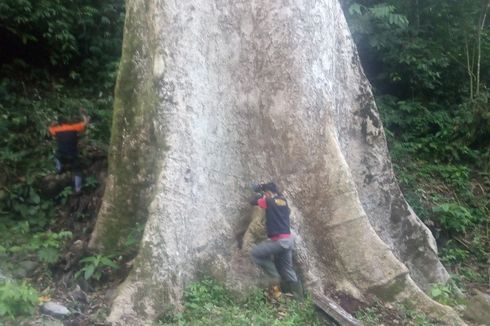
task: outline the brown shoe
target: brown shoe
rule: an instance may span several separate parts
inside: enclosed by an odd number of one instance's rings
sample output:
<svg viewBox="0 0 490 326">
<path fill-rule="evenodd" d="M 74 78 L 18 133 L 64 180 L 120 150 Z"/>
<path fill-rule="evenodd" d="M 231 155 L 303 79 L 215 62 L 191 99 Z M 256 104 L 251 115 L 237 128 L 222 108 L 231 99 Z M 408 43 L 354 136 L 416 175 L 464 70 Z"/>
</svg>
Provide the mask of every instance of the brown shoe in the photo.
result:
<svg viewBox="0 0 490 326">
<path fill-rule="evenodd" d="M 280 287 L 277 285 L 273 285 L 270 289 L 270 294 L 273 299 L 278 300 L 281 298 L 282 294 Z"/>
</svg>

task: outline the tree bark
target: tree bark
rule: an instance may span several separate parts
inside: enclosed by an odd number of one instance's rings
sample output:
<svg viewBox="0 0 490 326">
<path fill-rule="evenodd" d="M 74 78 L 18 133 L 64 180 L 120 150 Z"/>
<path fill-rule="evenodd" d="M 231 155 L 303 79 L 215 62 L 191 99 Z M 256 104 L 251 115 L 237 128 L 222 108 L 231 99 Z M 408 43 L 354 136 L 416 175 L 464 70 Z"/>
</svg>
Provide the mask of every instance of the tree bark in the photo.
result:
<svg viewBox="0 0 490 326">
<path fill-rule="evenodd" d="M 132 271 L 120 289 L 109 318 L 110 322 L 135 325 L 145 324 L 171 309 L 179 309 L 184 286 L 204 273 L 216 277 L 241 293 L 260 284 L 260 272 L 240 248 L 244 231 L 252 211 L 246 200 L 250 193 L 248 186 L 252 180 L 273 180 L 283 188 L 292 208 L 292 222 L 298 236 L 297 266 L 307 287 L 326 295 L 340 293 L 366 301 L 371 293 L 387 301 L 411 300 L 430 315 L 443 320 L 461 322 L 453 311 L 429 299 L 421 290 L 436 282 L 446 282 L 448 275 L 438 259 L 435 242 L 428 229 L 419 221 L 401 194 L 392 170 L 383 130 L 369 85 L 364 75 L 338 0 L 254 1 L 152 1 L 128 0 L 123 53 L 116 93 L 109 182 L 90 246 L 97 248 L 117 248 L 136 221 L 147 221 L 139 252 Z"/>
</svg>

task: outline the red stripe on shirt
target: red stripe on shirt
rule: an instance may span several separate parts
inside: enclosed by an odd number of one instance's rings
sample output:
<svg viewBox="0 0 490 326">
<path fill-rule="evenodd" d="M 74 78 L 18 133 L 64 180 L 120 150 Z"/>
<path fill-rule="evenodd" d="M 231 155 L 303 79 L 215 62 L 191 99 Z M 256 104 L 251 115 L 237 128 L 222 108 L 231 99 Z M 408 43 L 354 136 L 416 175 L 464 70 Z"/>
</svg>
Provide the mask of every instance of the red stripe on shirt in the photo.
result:
<svg viewBox="0 0 490 326">
<path fill-rule="evenodd" d="M 288 238 L 291 236 L 288 232 L 288 234 L 280 234 L 274 235 L 269 238 L 274 241 L 281 239 Z"/>
<path fill-rule="evenodd" d="M 263 198 L 258 199 L 257 203 L 259 207 L 264 208 L 262 209 L 266 209 L 268 207 L 267 204 L 265 197 L 261 197 Z"/>
</svg>

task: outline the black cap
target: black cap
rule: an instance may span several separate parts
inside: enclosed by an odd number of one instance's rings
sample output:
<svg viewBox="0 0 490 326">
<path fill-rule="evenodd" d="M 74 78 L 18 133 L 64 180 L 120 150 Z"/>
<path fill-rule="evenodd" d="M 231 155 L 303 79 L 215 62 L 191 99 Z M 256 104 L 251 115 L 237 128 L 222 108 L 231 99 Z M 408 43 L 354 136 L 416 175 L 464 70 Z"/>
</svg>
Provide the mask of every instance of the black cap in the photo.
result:
<svg viewBox="0 0 490 326">
<path fill-rule="evenodd" d="M 263 190 L 265 191 L 269 191 L 273 193 L 278 193 L 277 187 L 275 183 L 271 182 L 264 184 L 263 185 Z"/>
</svg>

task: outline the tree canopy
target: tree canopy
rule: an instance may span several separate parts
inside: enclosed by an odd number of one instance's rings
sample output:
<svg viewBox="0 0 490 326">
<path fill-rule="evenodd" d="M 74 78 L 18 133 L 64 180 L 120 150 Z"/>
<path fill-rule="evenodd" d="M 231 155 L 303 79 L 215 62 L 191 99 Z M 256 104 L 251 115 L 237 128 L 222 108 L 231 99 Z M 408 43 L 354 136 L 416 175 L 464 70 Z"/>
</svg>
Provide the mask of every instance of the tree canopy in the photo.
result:
<svg viewBox="0 0 490 326">
<path fill-rule="evenodd" d="M 367 75 L 373 85 L 387 135 L 398 178 L 410 203 L 433 232 L 442 248 L 442 260 L 457 273 L 457 277 L 472 282 L 476 280 L 483 281 L 489 246 L 488 231 L 490 208 L 490 112 L 489 108 L 490 56 L 490 0 L 445 1 L 441 0 L 420 1 L 416 0 L 391 1 L 363 0 L 343 0 L 343 5 Z"/>
</svg>

